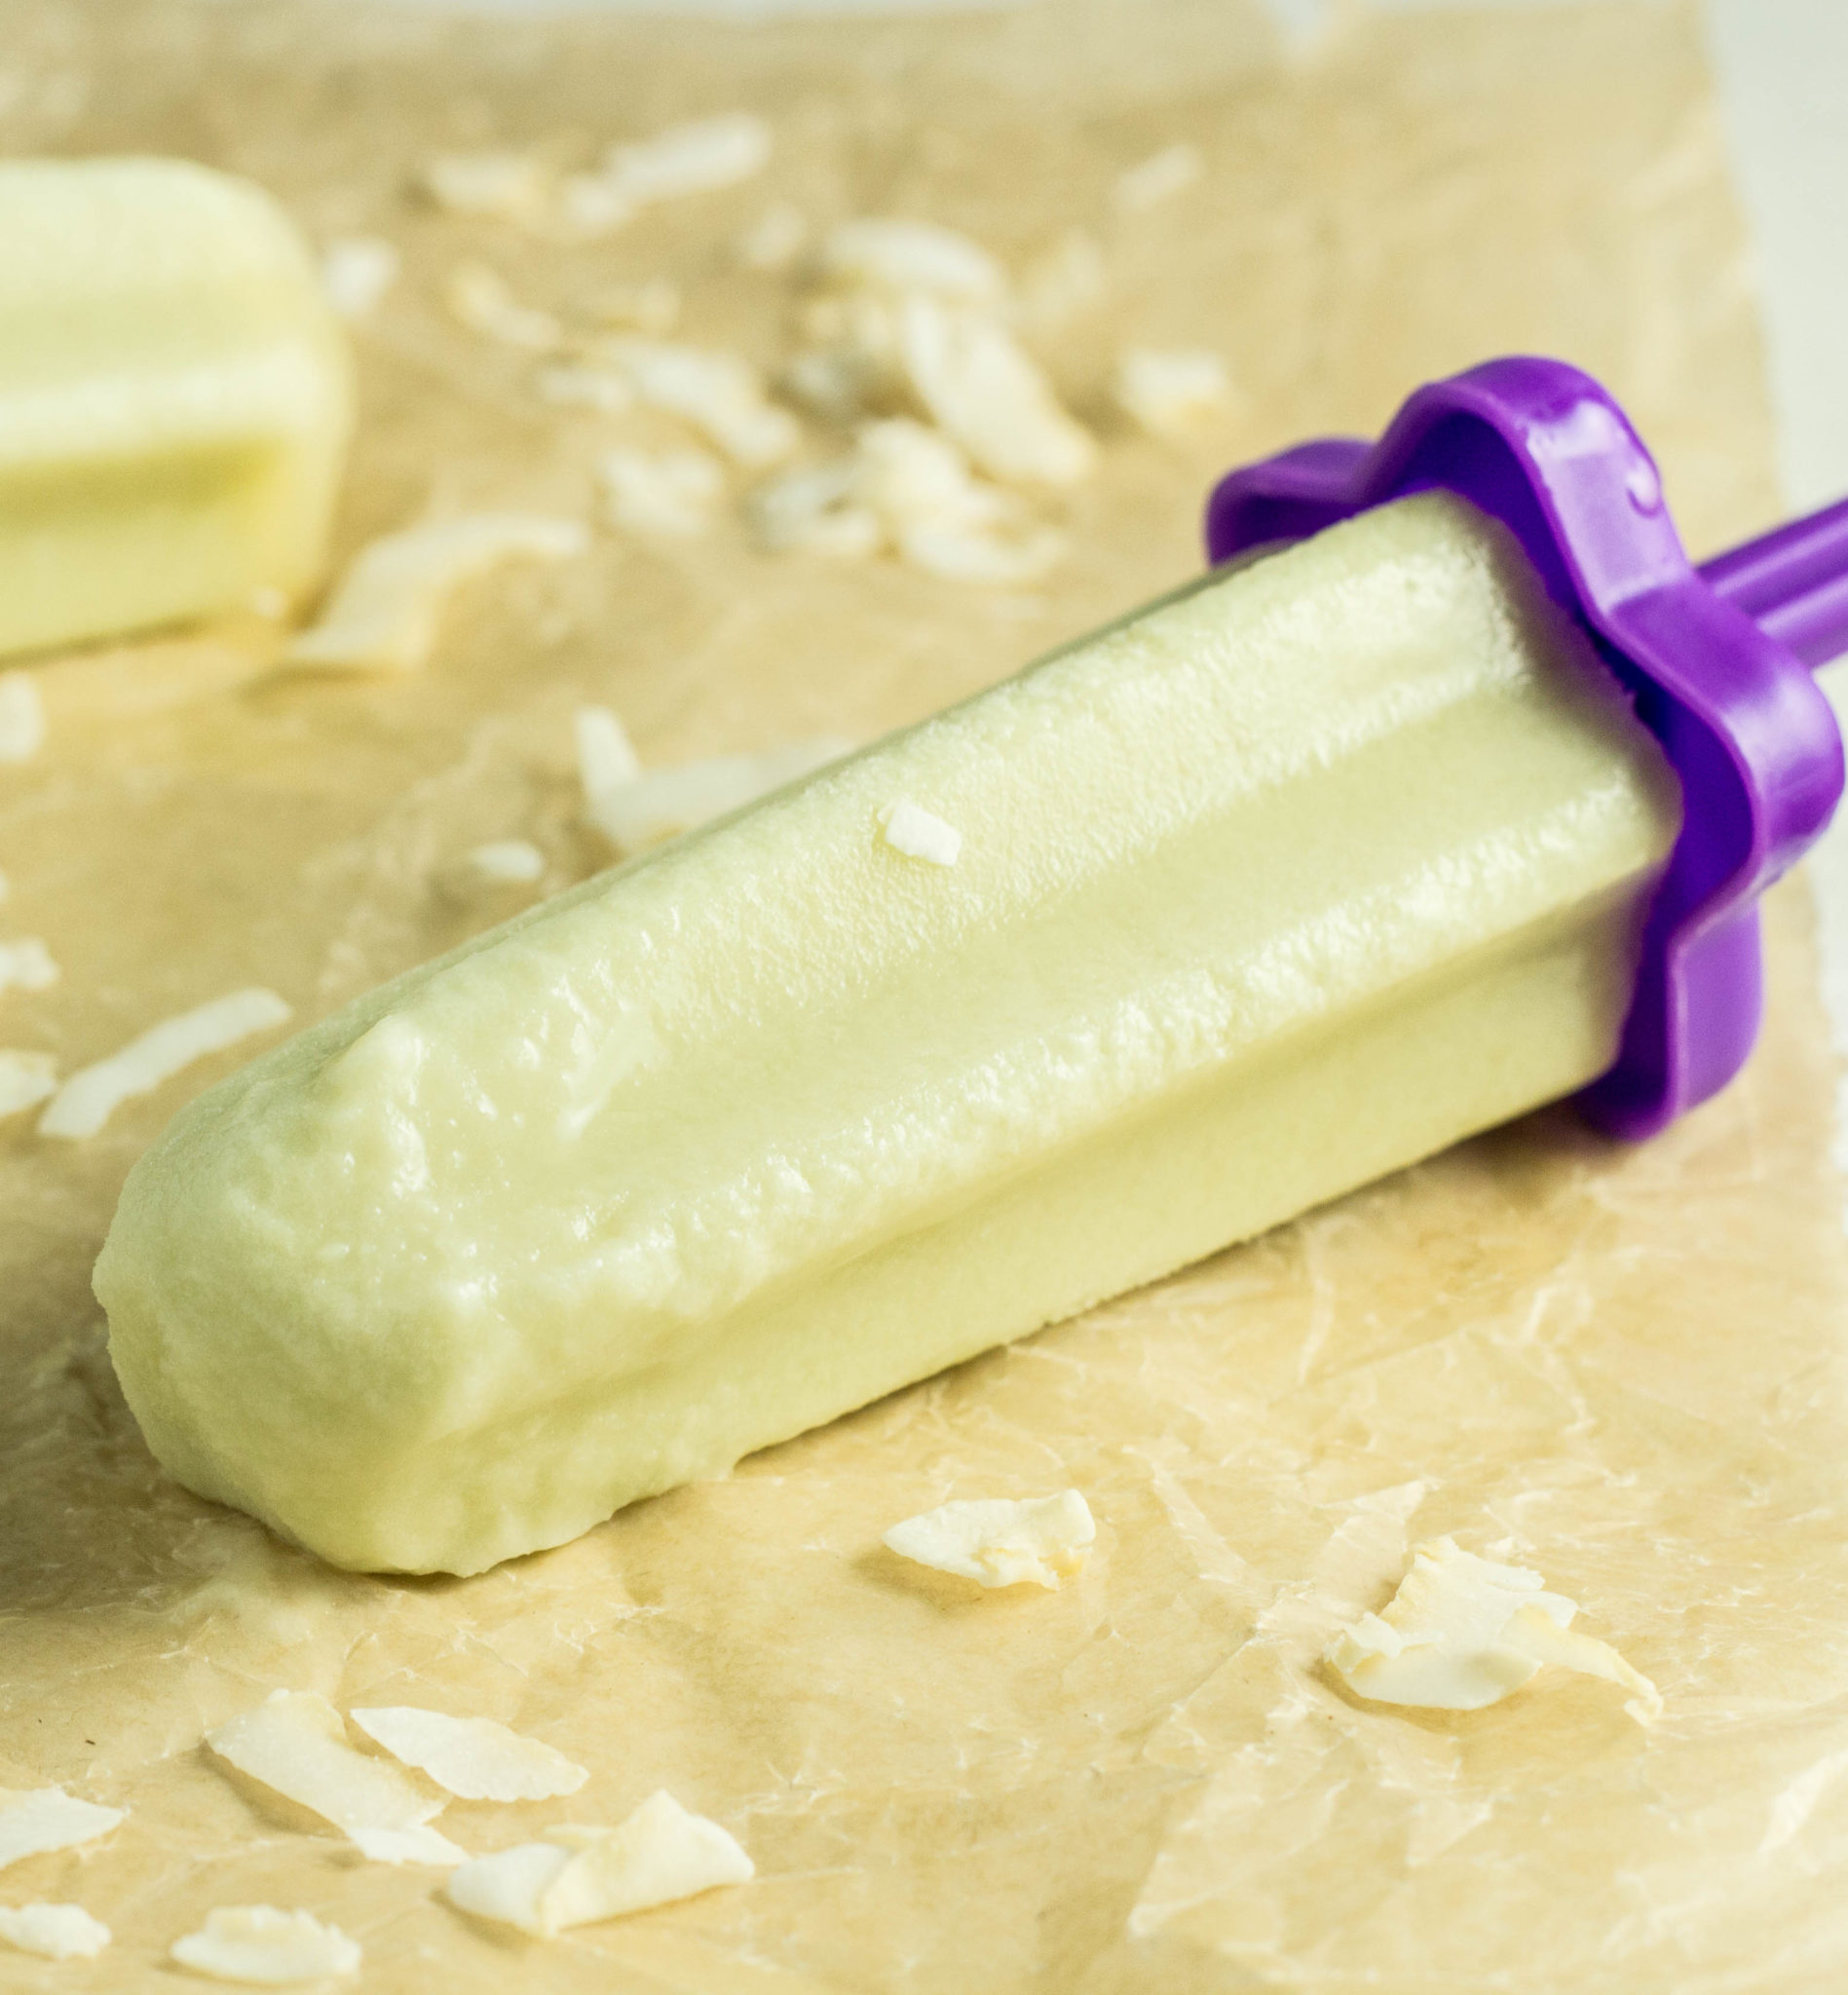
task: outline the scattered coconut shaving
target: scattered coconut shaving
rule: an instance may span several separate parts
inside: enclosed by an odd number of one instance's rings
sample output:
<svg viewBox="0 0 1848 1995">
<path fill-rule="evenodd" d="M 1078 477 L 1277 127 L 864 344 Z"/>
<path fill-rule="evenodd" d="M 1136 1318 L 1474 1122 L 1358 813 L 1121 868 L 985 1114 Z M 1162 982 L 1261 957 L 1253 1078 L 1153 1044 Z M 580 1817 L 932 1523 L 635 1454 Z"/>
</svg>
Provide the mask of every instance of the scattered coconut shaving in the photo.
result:
<svg viewBox="0 0 1848 1995">
<path fill-rule="evenodd" d="M 1052 1590 L 1083 1568 L 1095 1538 L 1095 1522 L 1082 1494 L 1073 1487 L 1051 1497 L 1028 1499 L 981 1499 L 954 1501 L 900 1523 L 885 1533 L 884 1544 L 903 1558 L 996 1588 L 1029 1581 Z"/>
<path fill-rule="evenodd" d="M 0 1939 L 22 1951 L 50 1959 L 94 1958 L 111 1942 L 111 1930 L 77 1904 L 39 1901 L 18 1906 L 0 1906 Z"/>
<path fill-rule="evenodd" d="M 24 937 L 11 942 L 0 941 L 0 994 L 16 989 L 27 992 L 38 992 L 49 988 L 59 980 L 62 972 L 42 939 L 35 937 Z"/>
<path fill-rule="evenodd" d="M 726 756 L 646 772 L 625 783 L 585 794 L 585 815 L 621 850 L 631 853 L 647 849 L 738 809 L 839 759 L 851 745 L 835 737 L 817 737 L 756 755 Z"/>
<path fill-rule="evenodd" d="M 604 414 L 622 414 L 634 406 L 636 395 L 626 377 L 611 369 L 562 361 L 541 368 L 534 381 L 541 398 L 557 406 L 586 407 Z"/>
<path fill-rule="evenodd" d="M 241 1907 L 213 1907 L 202 1929 L 173 1942 L 170 1955 L 181 1965 L 217 1979 L 252 1985 L 287 1985 L 357 1974 L 363 1954 L 358 1942 L 305 1910 L 284 1911 L 265 1904 Z"/>
<path fill-rule="evenodd" d="M 1139 213 L 1166 202 L 1194 185 L 1204 175 L 1204 161 L 1196 147 L 1183 143 L 1165 148 L 1122 172 L 1112 186 L 1112 205 L 1120 214 Z"/>
<path fill-rule="evenodd" d="M 710 454 L 695 449 L 652 451 L 625 446 L 603 454 L 596 469 L 609 520 L 620 528 L 646 535 L 694 536 L 707 531 L 727 489 L 724 469 Z"/>
<path fill-rule="evenodd" d="M 1107 269 L 1104 254 L 1095 238 L 1082 229 L 1072 228 L 1028 263 L 1020 278 L 1018 317 L 1024 323 L 1045 332 L 1058 329 L 1098 303 L 1107 289 Z"/>
<path fill-rule="evenodd" d="M 352 323 L 368 319 L 396 282 L 401 271 L 401 257 L 396 245 L 382 238 L 365 236 L 335 239 L 327 243 L 321 253 L 321 276 L 324 292 L 337 314 Z"/>
<path fill-rule="evenodd" d="M 596 354 L 625 375 L 641 403 L 690 422 L 729 456 L 746 467 L 766 467 L 787 457 L 799 441 L 800 429 L 791 413 L 769 402 L 760 374 L 738 356 L 686 345 L 631 338 L 616 338 L 600 343 Z"/>
<path fill-rule="evenodd" d="M 735 185 L 758 175 L 769 162 L 773 142 L 770 127 L 752 114 L 736 113 L 688 123 L 665 130 L 648 140 L 610 146 L 596 170 L 568 175 L 561 196 L 562 218 L 568 228 L 581 235 L 598 236 L 623 226 L 641 208 L 659 203 Z"/>
<path fill-rule="evenodd" d="M 866 555 L 889 546 L 915 566 L 951 579 L 988 583 L 1035 581 L 1058 562 L 1066 548 L 1063 535 L 1035 519 L 1017 496 L 975 478 L 963 452 L 947 436 L 910 419 L 896 418 L 861 427 L 851 456 L 773 479 L 751 496 L 749 511 L 757 532 L 767 548 L 849 557 Z"/>
<path fill-rule="evenodd" d="M 905 218 L 861 218 L 837 225 L 824 238 L 818 259 L 823 279 L 838 286 L 880 290 L 899 297 L 921 293 L 962 304 L 994 308 L 1004 299 L 1008 286 L 1005 271 L 987 249 L 967 236 L 932 223 Z"/>
<path fill-rule="evenodd" d="M 688 1811 L 663 1790 L 659 1790 L 615 1828 L 562 1826 L 549 1830 L 544 1842 L 519 1846 L 465 1864 L 449 1878 L 445 1894 L 460 1910 L 541 1937 L 685 1899 L 717 1887 L 748 1881 L 755 1873 L 751 1859 L 720 1825 Z"/>
<path fill-rule="evenodd" d="M 354 1709 L 348 1715 L 360 1730 L 399 1760 L 419 1770 L 453 1794 L 465 1799 L 509 1802 L 548 1798 L 575 1793 L 589 1779 L 586 1771 L 550 1746 L 515 1732 L 495 1720 L 482 1717 L 458 1718 L 442 1713 L 410 1707 Z"/>
<path fill-rule="evenodd" d="M 539 847 L 524 839 L 509 839 L 488 842 L 473 847 L 466 856 L 466 864 L 480 880 L 497 885 L 527 885 L 539 882 L 545 871 L 547 859 Z"/>
<path fill-rule="evenodd" d="M 978 313 L 953 310 L 932 297 L 915 295 L 904 300 L 899 325 L 901 360 L 908 382 L 930 416 L 983 470 L 1003 482 L 1061 487 L 1075 483 L 1092 471 L 1097 447 L 1089 433 L 1063 408 L 1043 373 L 1003 325 Z"/>
<path fill-rule="evenodd" d="M 54 1788 L 28 1791 L 0 1789 L 0 1870 L 28 1857 L 80 1846 L 107 1834 L 126 1818 L 126 1812 L 83 1801 Z"/>
<path fill-rule="evenodd" d="M 586 705 L 576 712 L 574 727 L 581 785 L 585 801 L 594 804 L 595 799 L 631 783 L 642 773 L 642 764 L 619 717 L 611 708 Z"/>
<path fill-rule="evenodd" d="M 440 1863 L 464 1861 L 465 1854 L 427 1825 L 442 1811 L 443 1801 L 426 1794 L 391 1765 L 349 1745 L 340 1713 L 320 1694 L 278 1690 L 264 1703 L 207 1733 L 205 1744 L 227 1764 L 339 1827 L 368 1856 L 378 1861 Z"/>
<path fill-rule="evenodd" d="M 1662 1701 L 1656 1687 L 1609 1645 L 1570 1630 L 1577 1603 L 1545 1591 L 1542 1575 L 1527 1569 L 1480 1559 L 1445 1536 L 1414 1547 L 1410 1567 L 1392 1600 L 1377 1614 L 1367 1614 L 1342 1634 L 1327 1652 L 1327 1660 L 1357 1696 L 1376 1702 L 1426 1709 L 1474 1710 L 1501 1701 L 1549 1663 L 1611 1681 L 1635 1693 L 1624 1709 L 1645 1726 L 1662 1713 Z"/>
<path fill-rule="evenodd" d="M 667 278 L 658 277 L 635 282 L 609 286 L 594 294 L 585 305 L 586 316 L 605 325 L 631 329 L 656 338 L 670 332 L 679 320 L 682 300 L 679 286 Z"/>
<path fill-rule="evenodd" d="M 444 153 L 427 163 L 420 175 L 420 187 L 435 205 L 453 214 L 498 218 L 531 226 L 543 219 L 550 195 L 550 173 L 534 154 L 509 150 Z"/>
<path fill-rule="evenodd" d="M 768 207 L 736 240 L 735 255 L 745 268 L 775 273 L 789 268 L 804 249 L 809 236 L 809 223 L 801 210 L 788 202 L 776 202 Z"/>
<path fill-rule="evenodd" d="M 15 669 L 0 672 L 0 764 L 19 764 L 31 758 L 41 749 L 46 735 L 46 719 L 37 681 L 25 670 Z"/>
<path fill-rule="evenodd" d="M 909 799 L 900 799 L 884 808 L 877 816 L 885 843 L 903 855 L 944 867 L 954 866 L 959 859 L 962 842 L 961 832 L 946 820 Z"/>
<path fill-rule="evenodd" d="M 15 1114 L 50 1097 L 57 1089 L 56 1063 L 52 1055 L 44 1052 L 0 1048 L 0 1119 Z"/>
<path fill-rule="evenodd" d="M 466 260 L 452 269 L 444 284 L 444 299 L 452 315 L 465 326 L 498 343 L 526 351 L 541 353 L 555 351 L 563 341 L 563 328 L 553 314 L 518 303 L 500 275 L 490 266 L 477 260 Z"/>
<path fill-rule="evenodd" d="M 411 670 L 423 665 L 434 648 L 442 610 L 451 592 L 467 581 L 509 558 L 522 557 L 557 562 L 582 554 L 589 544 L 588 529 L 579 520 L 522 513 L 486 513 L 409 528 L 378 539 L 361 549 L 338 584 L 317 623 L 291 640 L 283 656 L 289 664 L 340 670 Z"/>
<path fill-rule="evenodd" d="M 1234 391 L 1225 361 L 1211 351 L 1158 351 L 1130 348 L 1121 355 L 1113 383 L 1113 396 L 1118 406 L 1148 433 L 1167 437 L 1183 436 L 1212 418 L 1223 415 L 1234 404 Z"/>
<path fill-rule="evenodd" d="M 73 1073 L 57 1089 L 36 1125 L 40 1136 L 80 1139 L 96 1135 L 125 1101 L 149 1093 L 198 1060 L 287 1022 L 293 1013 L 287 1003 L 276 994 L 258 986 L 239 990 L 156 1025 L 112 1056 Z"/>
</svg>

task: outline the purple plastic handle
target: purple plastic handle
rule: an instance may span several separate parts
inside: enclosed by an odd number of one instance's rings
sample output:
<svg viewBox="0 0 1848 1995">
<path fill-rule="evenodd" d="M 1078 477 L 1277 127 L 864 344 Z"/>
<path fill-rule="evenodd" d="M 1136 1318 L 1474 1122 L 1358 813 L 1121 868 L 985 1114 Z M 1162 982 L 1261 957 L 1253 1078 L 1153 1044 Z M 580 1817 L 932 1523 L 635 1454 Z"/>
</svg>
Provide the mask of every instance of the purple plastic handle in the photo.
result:
<svg viewBox="0 0 1848 1995">
<path fill-rule="evenodd" d="M 1763 1009 L 1756 898 L 1825 829 L 1843 788 L 1843 748 L 1831 710 L 1806 669 L 1848 648 L 1848 501 L 1694 570 L 1667 511 L 1656 467 L 1618 404 L 1588 374 L 1558 360 L 1509 357 L 1415 391 L 1376 445 L 1346 438 L 1310 442 L 1227 475 L 1211 495 L 1205 523 L 1210 560 L 1307 536 L 1366 508 L 1423 489 L 1452 489 L 1511 528 L 1552 597 L 1581 621 L 1668 755 L 1682 786 L 1683 826 L 1647 916 L 1638 978 L 1615 1065 L 1577 1098 L 1588 1117 L 1610 1133 L 1635 1140 L 1652 1134 L 1728 1083 L 1751 1052 Z"/>
</svg>

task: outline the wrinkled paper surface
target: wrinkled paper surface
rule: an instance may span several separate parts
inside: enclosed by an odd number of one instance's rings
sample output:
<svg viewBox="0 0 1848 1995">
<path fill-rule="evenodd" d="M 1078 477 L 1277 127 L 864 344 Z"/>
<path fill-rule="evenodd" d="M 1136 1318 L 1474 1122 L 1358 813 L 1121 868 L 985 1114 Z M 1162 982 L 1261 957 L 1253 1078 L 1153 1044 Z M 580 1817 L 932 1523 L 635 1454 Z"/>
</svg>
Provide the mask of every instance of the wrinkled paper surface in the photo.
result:
<svg viewBox="0 0 1848 1995">
<path fill-rule="evenodd" d="M 1678 1995 L 1838 1989 L 1848 1969 L 1847 1258 L 1827 1153 L 1832 1066 L 1799 885 L 1772 900 L 1768 1032 L 1745 1080 L 1657 1143 L 1623 1151 L 1549 1110 L 1199 1267 L 618 1519 L 575 1544 L 462 1583 L 342 1576 L 163 1479 L 115 1391 L 87 1277 L 124 1171 L 212 1062 L 74 1147 L 0 1130 L 0 1786 L 57 1784 L 132 1813 L 107 1843 L 9 1870 L 0 1900 L 77 1900 L 116 1931 L 94 1964 L 0 1956 L 0 1987 L 127 1991 L 175 1986 L 164 1950 L 219 1902 L 306 1906 L 363 1941 L 365 1990 L 1114 1995 L 1270 1989 Z M 257 621 L 40 663 L 53 738 L 38 762 L 0 773 L 1 932 L 43 934 L 66 973 L 55 990 L 0 999 L 0 1041 L 94 1059 L 162 1016 L 247 982 L 274 985 L 309 1019 L 479 924 L 432 883 L 477 841 L 532 837 L 558 886 L 607 858 L 576 821 L 570 712 L 607 699 L 656 763 L 835 731 L 863 737 L 963 694 L 1192 570 L 1200 498 L 1218 469 L 1311 433 L 1377 429 L 1414 382 L 1508 348 L 1562 352 L 1608 380 L 1653 442 L 1697 552 L 1769 520 L 1768 426 L 1749 272 L 1690 4 L 1352 19 L 1325 50 L 1289 62 L 1230 0 L 1099 1 L 924 23 L 448 22 L 422 9 L 10 0 L 0 55 L 0 145 L 11 151 L 175 150 L 249 172 L 281 192 L 317 238 L 370 230 L 402 245 L 406 277 L 361 334 L 364 416 L 341 546 L 422 513 L 488 506 L 589 510 L 596 451 L 672 427 L 546 408 L 528 364 L 449 321 L 438 286 L 460 255 L 484 255 L 534 304 L 664 273 L 685 286 L 685 334 L 773 360 L 789 350 L 792 281 L 738 270 L 726 245 L 775 195 L 818 216 L 913 211 L 968 229 L 1016 264 L 1079 223 L 1107 249 L 1110 293 L 1047 346 L 1066 393 L 1090 417 L 1119 343 L 1217 348 L 1241 383 L 1241 408 L 1181 446 L 1107 432 L 1103 474 L 1071 503 L 1074 560 L 1035 590 L 958 589 L 897 567 L 762 556 L 731 519 L 705 540 L 650 546 L 604 533 L 589 559 L 471 586 L 421 677 L 331 682 L 264 676 L 276 641 Z M 441 1829 L 479 1854 L 562 1819 L 617 1822 L 658 1786 L 735 1831 L 759 1865 L 754 1884 L 544 1944 L 491 1935 L 439 1902 L 439 1872 L 379 1866 L 210 1766 L 201 1734 L 279 1686 L 498 1716 L 591 1768 L 570 1806 L 451 1803 Z M 1459 1716 L 1361 1707 L 1317 1663 L 1340 1624 L 1390 1597 L 1411 1541 L 1439 1533 L 1537 1569 L 1663 1690 L 1667 1714 L 1645 1734 L 1608 1686 L 1549 1672 L 1501 1707 Z M 661 207 L 594 248 L 567 249 L 417 206 L 407 176 L 436 147 L 536 142 L 568 163 L 680 117 L 747 107 L 774 121 L 778 152 L 764 182 Z M 988 1595 L 886 1553 L 887 1525 L 949 1497 L 1040 1493 L 1081 1487 L 1101 1533 L 1080 1582 Z M 1133 217 L 1111 211 L 1114 174 L 1182 139 L 1207 160 L 1199 186 Z"/>
</svg>

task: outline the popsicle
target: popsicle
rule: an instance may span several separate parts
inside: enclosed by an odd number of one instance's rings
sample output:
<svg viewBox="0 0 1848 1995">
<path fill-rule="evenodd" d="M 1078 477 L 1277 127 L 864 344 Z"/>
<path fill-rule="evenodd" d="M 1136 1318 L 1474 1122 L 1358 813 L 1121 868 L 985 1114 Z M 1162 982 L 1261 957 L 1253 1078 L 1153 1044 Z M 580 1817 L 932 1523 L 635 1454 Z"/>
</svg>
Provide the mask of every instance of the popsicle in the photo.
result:
<svg viewBox="0 0 1848 1995">
<path fill-rule="evenodd" d="M 280 615 L 317 581 L 351 422 L 350 365 L 344 338 L 304 243 L 279 206 L 253 185 L 178 160 L 0 162 L 0 656 L 259 604 Z"/>
<path fill-rule="evenodd" d="M 119 1378 L 154 1450 L 177 1477 L 347 1567 L 469 1572 L 578 1533 L 621 1508 L 1201 1257 L 1536 1104 L 1608 1082 L 1638 1123 L 1719 1073 L 1637 1023 L 1681 977 L 1676 938 L 1724 919 L 1822 823 L 1840 784 L 1840 742 L 1801 665 L 1716 600 L 1704 629 L 1729 631 L 1759 731 L 1734 730 L 1738 778 L 1777 777 L 1743 861 L 1682 880 L 1687 827 L 1720 789 L 1663 681 L 1640 682 L 1562 568 L 1577 485 L 1609 496 L 1567 444 L 1595 384 L 1582 383 L 1521 445 L 1536 475 L 1471 504 L 1395 433 L 1371 456 L 1334 445 L 1221 491 L 1213 533 L 1296 543 L 1228 565 L 972 699 L 538 908 L 328 1018 L 195 1101 L 132 1173 L 95 1273 Z M 1626 616 L 1645 616 L 1614 538 L 1595 578 Z M 1603 446 L 1621 497 L 1641 448 L 1626 431 Z M 955 836 L 893 842 L 901 805 Z M 1284 509 L 1351 513 L 1294 532 Z"/>
</svg>

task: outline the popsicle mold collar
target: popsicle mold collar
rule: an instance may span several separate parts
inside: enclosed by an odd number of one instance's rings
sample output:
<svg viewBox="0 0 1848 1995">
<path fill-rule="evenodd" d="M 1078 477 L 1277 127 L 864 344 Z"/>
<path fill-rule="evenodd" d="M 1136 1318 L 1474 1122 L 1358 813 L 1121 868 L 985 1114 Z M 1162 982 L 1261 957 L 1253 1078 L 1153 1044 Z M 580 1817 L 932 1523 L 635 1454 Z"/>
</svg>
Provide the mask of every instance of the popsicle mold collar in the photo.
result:
<svg viewBox="0 0 1848 1995">
<path fill-rule="evenodd" d="M 1843 747 L 1832 712 L 1807 669 L 1848 646 L 1848 502 L 1695 570 L 1669 516 L 1655 464 L 1620 407 L 1592 377 L 1559 360 L 1509 357 L 1416 390 L 1377 443 L 1344 438 L 1311 441 L 1226 475 L 1211 495 L 1205 523 L 1209 558 L 1216 563 L 1260 546 L 1303 538 L 1368 508 L 1422 490 L 1449 488 L 1511 528 L 1553 598 L 1579 620 L 1673 764 L 1682 788 L 1684 824 L 1646 920 L 1641 960 L 1616 1064 L 1577 1099 L 1593 1123 L 1625 1139 L 1649 1136 L 1727 1084 L 1753 1048 L 1763 1002 L 1756 899 L 1825 829 L 1843 787 Z"/>
</svg>

